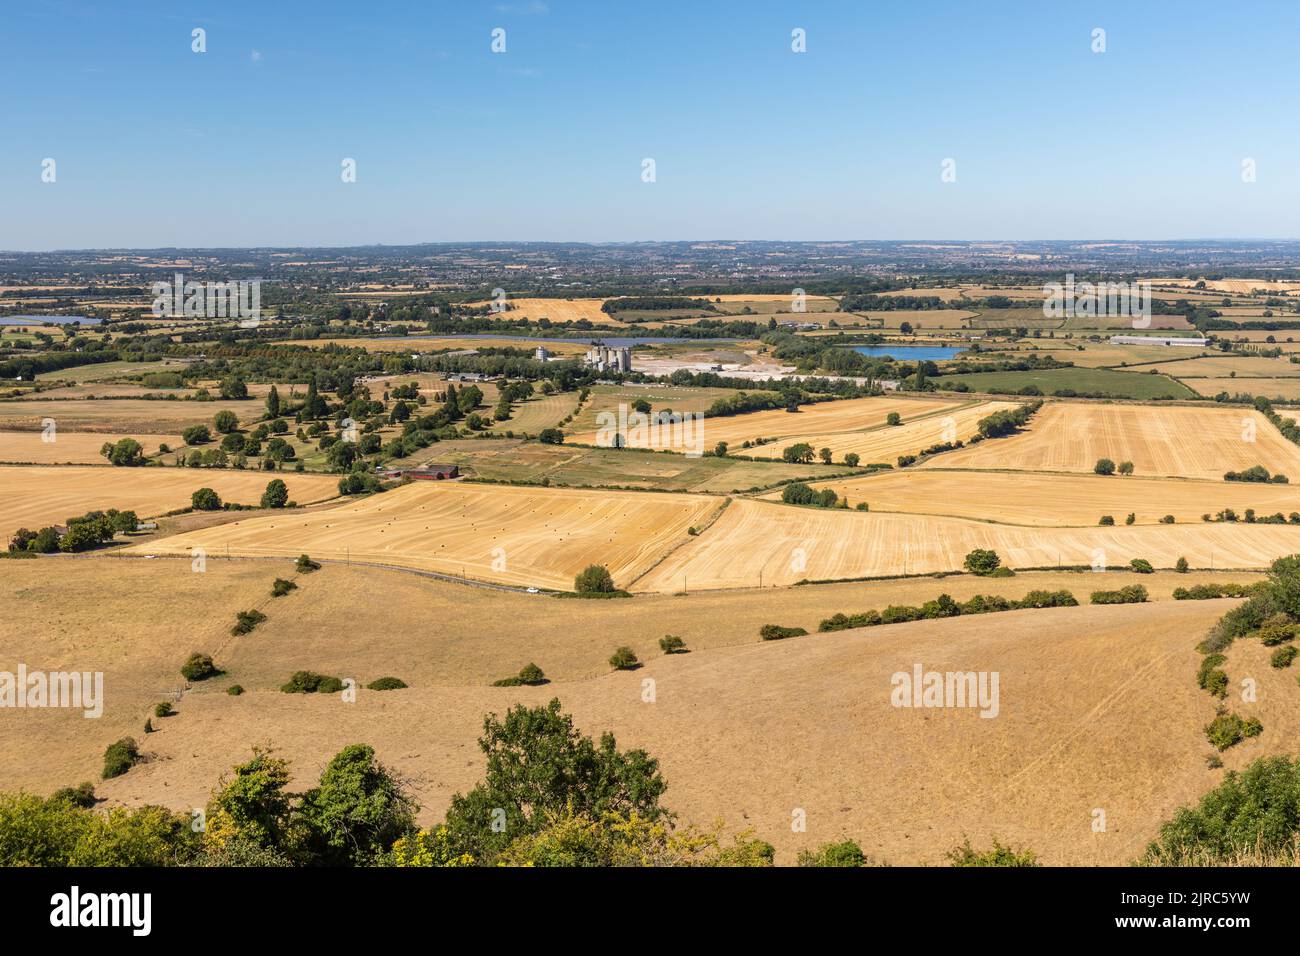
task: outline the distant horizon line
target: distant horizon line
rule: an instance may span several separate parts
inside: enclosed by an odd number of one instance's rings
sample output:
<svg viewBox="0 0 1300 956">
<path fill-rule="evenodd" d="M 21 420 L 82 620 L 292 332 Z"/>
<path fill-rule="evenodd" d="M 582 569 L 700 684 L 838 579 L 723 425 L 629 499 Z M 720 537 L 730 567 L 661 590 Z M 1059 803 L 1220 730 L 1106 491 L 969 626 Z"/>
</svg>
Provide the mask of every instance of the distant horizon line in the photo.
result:
<svg viewBox="0 0 1300 956">
<path fill-rule="evenodd" d="M 1021 244 L 1059 245 L 1098 244 L 1132 244 L 1136 245 L 1208 243 L 1213 244 L 1273 243 L 1300 244 L 1300 237 L 1205 237 L 1143 239 L 1106 237 L 1070 239 L 1027 238 L 798 239 L 684 238 L 679 239 L 615 240 L 479 239 L 433 240 L 410 242 L 308 245 L 304 244 L 110 246 L 66 247 L 35 249 L 0 249 L 0 255 L 25 255 L 61 253 L 208 251 L 284 251 L 409 248 L 435 246 L 481 246 L 485 245 L 526 246 L 653 246 L 691 244 L 783 244 L 808 245 L 865 244 L 905 245 L 943 244 L 976 245 Z"/>
</svg>

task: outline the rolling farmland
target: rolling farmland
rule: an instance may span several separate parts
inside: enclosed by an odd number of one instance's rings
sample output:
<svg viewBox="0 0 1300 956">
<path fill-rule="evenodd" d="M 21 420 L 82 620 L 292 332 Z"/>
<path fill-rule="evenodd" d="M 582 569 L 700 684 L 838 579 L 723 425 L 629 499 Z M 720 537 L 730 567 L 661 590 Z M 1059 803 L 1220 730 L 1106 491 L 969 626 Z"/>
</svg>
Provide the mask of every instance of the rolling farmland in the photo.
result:
<svg viewBox="0 0 1300 956">
<path fill-rule="evenodd" d="M 185 553 L 193 546 L 240 555 L 293 556 L 306 551 L 316 557 L 395 565 L 510 584 L 572 590 L 574 576 L 592 562 L 606 565 L 622 588 L 687 539 L 687 528 L 703 524 L 722 505 L 722 498 L 688 495 L 506 487 L 456 483 L 416 482 L 392 492 L 316 512 L 276 514 L 176 536 L 133 549 L 158 554 Z"/>
<path fill-rule="evenodd" d="M 1022 434 L 945 454 L 920 466 L 929 467 L 1034 471 L 1091 472 L 1097 460 L 1106 456 L 1116 462 L 1133 461 L 1136 475 L 1220 479 L 1227 470 L 1241 470 L 1260 464 L 1271 472 L 1300 477 L 1300 448 L 1290 443 L 1259 413 L 1249 408 L 1209 408 L 1092 404 L 1049 402 L 1034 417 Z"/>
<path fill-rule="evenodd" d="M 802 580 L 828 580 L 960 570 L 965 555 L 976 548 L 993 548 L 1011 568 L 1090 565 L 1099 559 L 1109 566 L 1125 565 L 1133 558 L 1145 558 L 1158 567 L 1172 567 L 1181 555 L 1197 568 L 1262 568 L 1276 557 L 1300 551 L 1300 526 L 1212 524 L 1063 529 L 1011 527 L 957 518 L 872 513 L 797 507 L 742 498 L 732 503 L 713 526 L 636 582 L 636 590 L 673 591 L 795 583 Z"/>
<path fill-rule="evenodd" d="M 134 510 L 141 519 L 189 506 L 191 494 L 200 487 L 211 487 L 225 501 L 256 505 L 270 480 L 281 477 L 288 487 L 290 499 L 305 504 L 337 496 L 337 477 L 279 472 L 273 474 L 233 470 L 148 467 L 116 468 L 103 466 L 0 467 L 0 535 L 7 539 L 19 527 L 35 528 L 64 522 L 66 518 L 94 510 Z"/>
<path fill-rule="evenodd" d="M 132 435 L 104 433 L 57 431 L 52 442 L 43 441 L 41 431 L 0 431 L 0 462 L 42 464 L 106 464 L 99 451 L 105 442 L 115 442 L 127 437 L 139 439 L 145 455 L 149 456 L 158 452 L 160 444 L 166 444 L 172 449 L 180 448 L 185 444 L 179 435 Z"/>
<path fill-rule="evenodd" d="M 871 476 L 816 483 L 815 488 L 830 487 L 852 504 L 867 502 L 872 511 L 955 516 L 1009 524 L 1045 526 L 1096 526 L 1102 515 L 1111 515 L 1122 525 L 1127 514 L 1134 513 L 1136 524 L 1155 524 L 1169 514 L 1179 523 L 1202 523 L 1202 515 L 1231 508 L 1241 515 L 1252 508 L 1261 516 L 1300 511 L 1300 496 L 1291 485 L 1110 476 L 961 471 L 946 471 L 933 468 L 879 473 Z M 779 490 L 763 497 L 780 499 Z"/>
</svg>

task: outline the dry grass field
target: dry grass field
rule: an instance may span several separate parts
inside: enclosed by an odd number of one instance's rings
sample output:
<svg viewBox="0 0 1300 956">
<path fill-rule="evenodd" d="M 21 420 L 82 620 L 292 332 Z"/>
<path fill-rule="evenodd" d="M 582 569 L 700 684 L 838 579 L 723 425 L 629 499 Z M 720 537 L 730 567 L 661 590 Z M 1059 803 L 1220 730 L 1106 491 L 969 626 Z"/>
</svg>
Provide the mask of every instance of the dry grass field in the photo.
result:
<svg viewBox="0 0 1300 956">
<path fill-rule="evenodd" d="M 688 495 L 496 486 L 448 482 L 415 482 L 394 491 L 315 512 L 277 514 L 179 535 L 132 549 L 136 552 L 183 554 L 195 545 L 213 553 L 264 556 L 294 556 L 306 552 L 318 557 L 394 565 L 504 583 L 572 590 L 574 576 L 592 562 L 607 565 L 617 585 L 623 588 L 688 539 L 687 528 L 703 525 L 722 504 L 722 498 Z"/>
<path fill-rule="evenodd" d="M 1253 508 L 1260 516 L 1300 511 L 1300 497 L 1290 485 L 1261 484 L 1116 476 L 1064 475 L 966 471 L 944 471 L 936 469 L 881 472 L 870 476 L 820 482 L 813 487 L 830 487 L 853 504 L 867 501 L 872 511 L 954 516 L 1007 524 L 1050 527 L 1095 526 L 1102 515 L 1112 515 L 1119 524 L 1132 512 L 1138 525 L 1157 524 L 1165 515 L 1173 515 L 1178 523 L 1202 524 L 1202 515 L 1231 507 L 1240 515 Z M 780 500 L 780 490 L 763 497 Z"/>
<path fill-rule="evenodd" d="M 736 499 L 712 521 L 723 500 L 709 496 L 419 482 L 386 494 L 317 511 L 257 517 L 133 546 L 133 553 L 185 554 L 195 545 L 215 554 L 291 557 L 305 551 L 317 556 L 425 570 L 508 584 L 571 589 L 573 576 L 590 562 L 607 565 L 619 587 L 642 593 L 794 584 L 802 580 L 831 580 L 959 571 L 966 554 L 975 548 L 992 548 L 1013 568 L 1105 565 L 1121 566 L 1138 557 L 1166 569 L 1185 556 L 1194 568 L 1259 569 L 1278 556 L 1300 551 L 1300 527 L 1279 525 L 1193 524 L 1063 528 L 1021 527 L 962 518 L 801 508 L 751 499 Z M 703 528 L 698 536 L 688 536 L 688 527 Z"/>
<path fill-rule="evenodd" d="M 721 440 L 727 442 L 733 452 L 780 459 L 782 444 L 742 450 L 742 442 L 756 438 L 787 439 L 787 443 L 884 427 L 888 413 L 899 412 L 904 423 L 920 417 L 956 411 L 971 403 L 940 399 L 918 399 L 887 397 L 869 398 L 831 401 L 802 406 L 798 413 L 790 413 L 782 409 L 705 419 L 703 427 L 705 445 L 710 448 Z M 578 432 L 570 439 L 576 444 L 598 444 L 597 425 L 593 414 L 591 430 Z M 688 410 L 666 400 L 653 404 L 652 412 L 667 405 L 680 412 Z M 646 447 L 663 448 L 670 446 L 661 441 L 651 443 Z M 579 419 L 574 426 L 581 427 L 585 422 Z M 589 419 L 585 408 L 582 419 Z"/>
<path fill-rule="evenodd" d="M 41 429 L 44 418 L 54 418 L 59 430 L 127 434 L 138 438 L 142 435 L 174 435 L 195 424 L 211 424 L 214 416 L 222 410 L 231 410 L 244 422 L 256 419 L 265 412 L 264 402 L 255 399 L 232 401 L 203 401 L 131 399 L 75 399 L 38 399 L 0 402 L 0 429 L 17 430 Z M 136 395 L 143 390 L 134 388 Z"/>
<path fill-rule="evenodd" d="M 1097 460 L 1106 456 L 1116 462 L 1133 461 L 1136 475 L 1218 479 L 1228 470 L 1243 470 L 1259 463 L 1272 472 L 1300 477 L 1300 448 L 1290 443 L 1260 414 L 1249 408 L 1203 408 L 1145 405 L 1116 405 L 1051 402 L 1043 406 L 1022 434 L 984 443 L 936 457 L 921 467 L 1077 472 L 1091 472 Z"/>
<path fill-rule="evenodd" d="M 1229 378 L 1235 373 L 1237 377 L 1253 378 L 1300 377 L 1300 364 L 1296 364 L 1283 357 L 1274 358 L 1244 355 L 1240 356 L 1224 356 L 1220 354 L 1210 357 L 1163 362 L 1153 366 L 1161 372 L 1180 379 L 1195 378 Z"/>
<path fill-rule="evenodd" d="M 60 431 L 54 433 L 55 441 L 45 442 L 40 431 L 0 431 L 0 462 L 40 464 L 106 464 L 105 459 L 100 454 L 100 449 L 105 442 L 114 442 L 127 437 L 135 438 L 140 441 L 146 455 L 154 455 L 159 449 L 160 444 L 166 444 L 174 450 L 185 444 L 179 435 L 132 435 Z"/>
<path fill-rule="evenodd" d="M 1284 378 L 1251 377 L 1219 378 L 1184 378 L 1180 379 L 1185 385 L 1201 395 L 1214 396 L 1225 392 L 1231 395 L 1245 394 L 1289 401 L 1300 399 L 1300 377 L 1293 376 Z"/>
<path fill-rule="evenodd" d="M 613 317 L 600 310 L 606 298 L 555 299 L 522 297 L 508 297 L 507 302 L 508 308 L 503 317 L 513 320 L 526 318 L 534 322 L 542 318 L 548 318 L 552 323 L 568 324 L 584 318 L 594 324 L 621 324 Z M 488 302 L 469 303 L 473 306 L 485 306 Z"/>
<path fill-rule="evenodd" d="M 574 411 L 577 405 L 578 393 L 574 392 L 561 392 L 548 396 L 543 395 L 539 392 L 527 401 L 513 405 L 510 418 L 494 425 L 490 431 L 497 432 L 513 431 L 517 434 L 522 432 L 535 435 L 543 429 L 557 426 L 562 419 Z"/>
<path fill-rule="evenodd" d="M 291 499 L 302 505 L 336 496 L 338 479 L 334 476 L 302 475 L 290 472 L 263 473 L 221 469 L 195 469 L 168 467 L 117 468 L 101 466 L 0 467 L 0 535 L 6 542 L 15 530 L 63 523 L 66 518 L 94 510 L 135 510 L 141 519 L 189 506 L 192 492 L 204 486 L 214 489 L 224 501 L 256 505 L 272 477 L 284 479 Z"/>
<path fill-rule="evenodd" d="M 651 404 L 652 412 L 667 409 L 683 412 L 703 412 L 719 399 L 734 397 L 735 391 L 723 388 L 670 387 L 627 385 L 598 385 L 592 388 L 587 401 L 566 431 L 566 435 L 573 436 L 593 434 L 598 426 L 598 418 L 603 412 L 618 415 L 620 406 L 626 406 L 629 414 L 635 401 L 642 398 Z M 566 440 L 578 441 L 576 436 Z"/>
<path fill-rule="evenodd" d="M 1195 568 L 1259 569 L 1278 556 L 1300 552 L 1300 526 L 1213 524 L 1063 528 L 1029 528 L 995 524 L 959 518 L 873 513 L 791 506 L 751 499 L 736 499 L 710 528 L 676 551 L 633 585 L 635 590 L 669 592 L 775 584 L 793 584 L 801 580 L 831 580 L 958 570 L 971 549 L 993 548 L 1010 568 L 1092 565 L 1097 560 L 1115 568 L 1142 557 L 1157 567 L 1172 568 L 1181 555 Z"/>
<path fill-rule="evenodd" d="M 909 419 L 905 417 L 901 426 L 878 426 L 866 432 L 848 432 L 799 436 L 797 440 L 785 440 L 744 451 L 755 457 L 780 459 L 785 449 L 797 441 L 810 443 L 819 453 L 822 448 L 830 448 L 834 462 L 842 462 L 846 453 L 858 453 L 861 463 L 894 463 L 899 456 L 917 453 L 934 445 L 955 440 L 967 441 L 977 433 L 979 420 L 995 412 L 1016 407 L 1013 402 L 984 402 L 953 407 L 951 411 L 942 410 L 926 417 Z M 706 420 L 706 439 L 711 439 L 709 424 Z"/>
<path fill-rule="evenodd" d="M 47 558 L 18 564 L 0 583 L 12 628 L 0 635 L 0 653 L 36 669 L 79 668 L 105 672 L 105 713 L 98 721 L 64 710 L 25 711 L 0 726 L 0 771 L 13 787 L 43 792 L 96 776 L 104 746 L 126 733 L 141 741 L 145 760 L 124 776 L 95 784 L 109 805 L 160 803 L 182 812 L 203 805 L 217 778 L 258 744 L 292 760 L 299 789 L 345 744 L 363 741 L 412 785 L 428 823 L 482 776 L 482 756 L 475 744 L 484 713 L 558 697 L 585 733 L 615 732 L 622 747 L 643 747 L 660 759 L 669 787 L 665 802 L 688 822 L 748 827 L 777 846 L 779 863 L 790 864 L 800 849 L 852 836 L 877 860 L 894 864 L 933 863 L 967 835 L 979 846 L 994 838 L 1035 849 L 1047 864 L 1122 864 L 1136 856 L 1162 819 L 1218 782 L 1224 771 L 1206 770 L 1202 727 L 1215 705 L 1188 677 L 1198 663 L 1193 643 L 1233 602 L 1159 602 L 1142 606 L 1068 608 L 906 624 L 763 644 L 754 633 L 763 616 L 752 593 L 649 597 L 620 602 L 621 633 L 608 633 L 610 604 L 481 591 L 391 572 L 328 565 L 284 599 L 268 598 L 269 581 L 289 568 L 258 561 L 213 561 L 198 575 L 183 561 Z M 927 580 L 787 589 L 771 594 L 770 616 L 806 626 L 830 612 L 921 600 L 941 589 L 962 597 L 966 579 Z M 891 706 L 891 675 L 919 664 L 930 670 L 996 671 L 999 675 L 999 717 L 983 720 L 975 710 L 914 710 Z M 1223 755 L 1227 770 L 1291 746 L 1300 720 L 1285 703 L 1292 678 L 1261 663 L 1257 647 L 1232 648 L 1229 667 L 1259 675 L 1261 703 L 1237 708 L 1264 720 L 1265 733 Z M 279 693 L 276 686 L 303 666 L 366 681 L 388 673 L 408 681 L 410 689 L 380 694 L 360 691 L 357 701 Z M 211 653 L 228 674 L 192 688 L 148 737 L 138 732 L 153 703 L 180 686 L 178 663 L 196 648 Z M 487 680 L 535 659 L 557 682 L 541 688 L 491 688 Z M 1028 586 L 1056 587 L 1056 577 L 1118 582 L 1116 575 L 1073 575 L 973 582 L 987 592 L 1015 595 Z M 626 634 L 647 664 L 635 673 L 609 673 L 601 660 Z M 259 606 L 270 618 L 251 635 L 233 639 L 225 632 L 235 610 Z M 684 635 L 693 653 L 668 658 L 653 652 L 653 639 L 666 631 Z M 54 618 L 44 597 L 52 570 L 66 601 Z M 795 807 L 807 811 L 808 832 L 793 834 L 788 821 Z M 1107 832 L 1092 833 L 1092 808 L 1106 808 Z M 644 679 L 655 681 L 654 703 L 643 701 Z M 235 681 L 247 688 L 240 698 L 223 693 Z"/>
</svg>

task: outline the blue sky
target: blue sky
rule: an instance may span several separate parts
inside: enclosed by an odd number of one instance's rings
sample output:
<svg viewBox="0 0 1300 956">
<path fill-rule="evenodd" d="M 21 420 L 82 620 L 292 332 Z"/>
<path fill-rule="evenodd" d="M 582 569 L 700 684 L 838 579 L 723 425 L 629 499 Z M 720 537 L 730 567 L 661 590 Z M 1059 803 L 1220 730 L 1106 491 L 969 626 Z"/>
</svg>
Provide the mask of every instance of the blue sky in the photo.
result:
<svg viewBox="0 0 1300 956">
<path fill-rule="evenodd" d="M 1300 2 L 942 2 L 775 2 L 512 0 L 508 2 L 206 2 L 10 2 L 0 36 L 0 248 L 319 245 L 494 240 L 1164 238 L 1300 236 Z M 191 52 L 192 29 L 207 30 L 207 53 Z M 807 53 L 791 53 L 791 30 L 806 30 Z M 506 53 L 491 53 L 491 30 L 506 30 Z M 357 182 L 340 181 L 344 158 L 357 160 Z M 1093 54 L 1091 33 L 1105 28 L 1107 52 Z M 43 159 L 55 159 L 57 182 L 41 182 Z M 941 162 L 956 160 L 956 182 L 941 182 Z M 1257 182 L 1242 183 L 1242 160 L 1256 162 Z M 655 159 L 656 182 L 641 181 L 644 158 Z"/>
</svg>

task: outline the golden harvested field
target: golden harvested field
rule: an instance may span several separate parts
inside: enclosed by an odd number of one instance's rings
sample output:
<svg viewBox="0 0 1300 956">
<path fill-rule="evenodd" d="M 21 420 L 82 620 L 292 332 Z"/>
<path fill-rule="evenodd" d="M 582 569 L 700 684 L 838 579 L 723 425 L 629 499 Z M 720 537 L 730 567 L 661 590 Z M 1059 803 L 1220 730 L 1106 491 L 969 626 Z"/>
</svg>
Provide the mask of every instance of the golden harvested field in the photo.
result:
<svg viewBox="0 0 1300 956">
<path fill-rule="evenodd" d="M 1209 358 L 1164 362 L 1154 366 L 1160 372 L 1180 379 L 1189 378 L 1228 378 L 1234 371 L 1238 377 L 1285 377 L 1300 376 L 1300 365 L 1281 357 L 1273 358 L 1250 356 L 1227 356 L 1217 355 Z"/>
<path fill-rule="evenodd" d="M 497 582 L 572 590 L 574 576 L 592 562 L 607 565 L 617 585 L 623 588 L 677 546 L 688 540 L 687 528 L 704 524 L 723 502 L 720 498 L 690 495 L 494 486 L 453 482 L 415 482 L 393 491 L 317 512 L 277 514 L 179 535 L 132 549 L 136 552 L 178 555 L 197 545 L 213 553 L 265 556 L 295 556 L 303 552 L 319 557 L 395 565 Z"/>
<path fill-rule="evenodd" d="M 1218 479 L 1228 470 L 1243 470 L 1259 463 L 1271 472 L 1300 477 L 1300 448 L 1287 441 L 1261 414 L 1249 408 L 1199 408 L 1175 406 L 1087 404 L 1051 401 L 1043 406 L 1020 435 L 988 441 L 931 459 L 920 467 L 1077 472 L 1090 473 L 1098 459 L 1105 457 L 1117 462 L 1133 461 L 1136 475 Z"/>
<path fill-rule="evenodd" d="M 874 397 L 861 399 L 835 400 L 802 406 L 797 414 L 780 409 L 704 419 L 705 442 L 710 448 L 719 441 L 726 441 L 734 452 L 768 457 L 772 446 L 741 450 L 742 442 L 756 438 L 787 439 L 791 442 L 807 440 L 804 436 L 820 436 L 861 431 L 884 426 L 889 412 L 898 412 L 905 423 L 915 418 L 945 411 L 955 411 L 971 403 L 941 399 L 914 399 L 887 397 Z M 571 440 L 577 444 L 598 444 L 596 424 L 593 416 L 591 430 L 579 432 Z M 690 410 L 665 401 L 652 403 L 653 411 L 669 405 L 676 410 Z M 580 427 L 588 417 L 584 409 L 584 417 L 574 424 Z M 647 447 L 666 447 L 661 443 L 651 443 Z M 777 450 L 771 457 L 781 457 Z"/>
<path fill-rule="evenodd" d="M 552 323 L 567 324 L 584 318 L 594 324 L 620 324 L 617 319 L 600 310 L 606 298 L 553 299 L 524 297 L 520 298 L 509 297 L 506 301 L 509 309 L 501 316 L 512 320 L 525 318 L 535 321 L 547 317 Z M 470 305 L 481 306 L 489 304 L 484 301 Z"/>
<path fill-rule="evenodd" d="M 0 401 L 0 429 L 41 429 L 43 418 L 54 418 L 59 430 L 130 434 L 138 438 L 141 434 L 156 435 L 174 435 L 192 425 L 211 424 L 214 416 L 221 410 L 232 410 L 243 422 L 258 418 L 265 410 L 264 402 L 258 400 L 218 401 L 127 399 L 89 399 Z"/>
<path fill-rule="evenodd" d="M 965 471 L 944 471 L 936 469 L 882 472 L 870 476 L 819 482 L 812 487 L 831 487 L 853 505 L 867 501 L 872 511 L 954 516 L 1017 525 L 1055 527 L 1095 527 L 1102 515 L 1112 515 L 1119 525 L 1132 512 L 1138 525 L 1158 524 L 1163 516 L 1172 514 L 1178 523 L 1202 523 L 1201 515 L 1232 507 L 1239 515 L 1252 508 L 1261 516 L 1300 511 L 1300 495 L 1289 485 L 1090 475 L 1058 475 Z M 780 490 L 762 496 L 779 501 Z"/>
<path fill-rule="evenodd" d="M 1156 567 L 1171 568 L 1182 555 L 1195 568 L 1262 569 L 1278 556 L 1300 552 L 1300 526 L 1216 524 L 1059 528 L 1031 528 L 994 524 L 958 518 L 874 513 L 792 506 L 751 499 L 737 499 L 709 529 L 673 553 L 635 584 L 636 590 L 672 592 L 695 589 L 751 587 L 757 584 L 793 584 L 801 580 L 831 580 L 958 570 L 971 549 L 993 548 L 1008 567 L 1090 566 L 1095 561 L 1118 567 L 1137 557 L 1147 559 Z"/>
<path fill-rule="evenodd" d="M 578 391 L 557 393 L 550 396 L 543 395 L 539 392 L 525 402 L 515 404 L 512 408 L 510 418 L 495 425 L 490 430 L 496 432 L 512 431 L 516 433 L 524 432 L 535 435 L 543 429 L 557 426 L 562 419 L 574 411 L 577 405 Z"/>
<path fill-rule="evenodd" d="M 19 526 L 34 529 L 53 524 L 62 524 L 66 518 L 94 510 L 135 510 L 141 519 L 189 506 L 192 493 L 202 486 L 214 489 L 223 500 L 256 505 L 272 477 L 285 480 L 291 500 L 304 504 L 337 496 L 337 476 L 301 475 L 290 472 L 263 473 L 221 469 L 195 469 L 168 467 L 115 468 L 100 466 L 20 466 L 0 468 L 0 536 L 6 540 Z"/>
<path fill-rule="evenodd" d="M 1300 376 L 1283 378 L 1250 377 L 1222 378 L 1182 378 L 1182 383 L 1200 395 L 1213 396 L 1225 391 L 1231 395 L 1244 394 L 1289 400 L 1300 399 Z"/>
<path fill-rule="evenodd" d="M 960 619 L 655 659 L 639 672 L 608 674 L 589 682 L 537 688 L 421 687 L 385 694 L 361 693 L 356 703 L 254 690 L 236 699 L 207 688 L 188 696 L 144 747 L 148 762 L 97 788 L 112 804 L 162 802 L 180 810 L 202 805 L 219 772 L 248 757 L 250 739 L 271 745 L 294 763 L 300 787 L 343 745 L 361 740 L 375 746 L 380 759 L 413 784 L 426 823 L 440 818 L 454 792 L 468 790 L 483 774 L 483 757 L 474 745 L 484 713 L 558 698 L 584 733 L 614 732 L 622 747 L 641 747 L 658 757 L 669 788 L 664 802 L 689 821 L 751 828 L 778 848 L 778 863 L 791 864 L 799 850 L 851 836 L 874 858 L 891 863 L 943 863 L 943 853 L 968 836 L 979 846 L 996 838 L 1035 849 L 1048 864 L 1123 864 L 1137 855 L 1163 818 L 1221 780 L 1223 771 L 1207 771 L 1200 728 L 1213 714 L 1213 703 L 1186 678 L 1197 662 L 1188 636 L 1203 630 L 1226 607 L 1215 601 L 1207 606 L 1084 608 L 1018 612 L 995 619 Z M 976 710 L 913 710 L 890 705 L 891 677 L 919 663 L 928 669 L 997 671 L 1000 685 L 998 719 L 982 720 Z M 1246 708 L 1264 720 L 1264 734 L 1224 755 L 1228 768 L 1241 768 L 1252 756 L 1287 751 L 1298 722 L 1278 702 L 1287 699 L 1282 677 L 1266 676 L 1277 692 Z M 792 833 L 790 814 L 796 806 L 807 812 L 807 833 Z M 1106 808 L 1107 832 L 1091 832 L 1092 809 Z M 642 702 L 642 680 L 656 681 L 655 703 Z"/>
<path fill-rule="evenodd" d="M 722 388 L 684 387 L 660 387 L 630 384 L 626 385 L 598 385 L 592 388 L 587 401 L 572 423 L 565 429 L 566 435 L 594 433 L 601 413 L 608 412 L 618 416 L 620 405 L 626 406 L 630 415 L 633 402 L 643 398 L 651 404 L 652 412 L 669 409 L 681 412 L 703 412 L 720 398 L 735 397 L 735 390 Z"/>
<path fill-rule="evenodd" d="M 937 444 L 956 440 L 967 441 L 977 433 L 979 420 L 995 412 L 1016 407 L 1016 403 L 992 401 L 957 407 L 948 414 L 935 414 L 919 419 L 904 418 L 903 425 L 876 427 L 869 431 L 799 436 L 797 441 L 808 442 L 818 453 L 823 448 L 830 448 L 834 462 L 842 462 L 846 453 L 858 453 L 862 464 L 875 462 L 893 464 L 900 455 L 914 454 Z M 796 441 L 787 440 L 746 450 L 755 457 L 780 459 L 785 449 Z M 710 421 L 705 421 L 706 446 L 711 442 Z"/>
<path fill-rule="evenodd" d="M 0 431 L 0 462 L 46 464 L 102 464 L 106 461 L 100 454 L 100 449 L 105 442 L 114 442 L 127 437 L 138 438 L 146 455 L 154 455 L 162 442 L 175 450 L 185 444 L 179 435 L 131 435 L 59 431 L 54 432 L 54 442 L 43 441 L 41 431 Z"/>
</svg>

